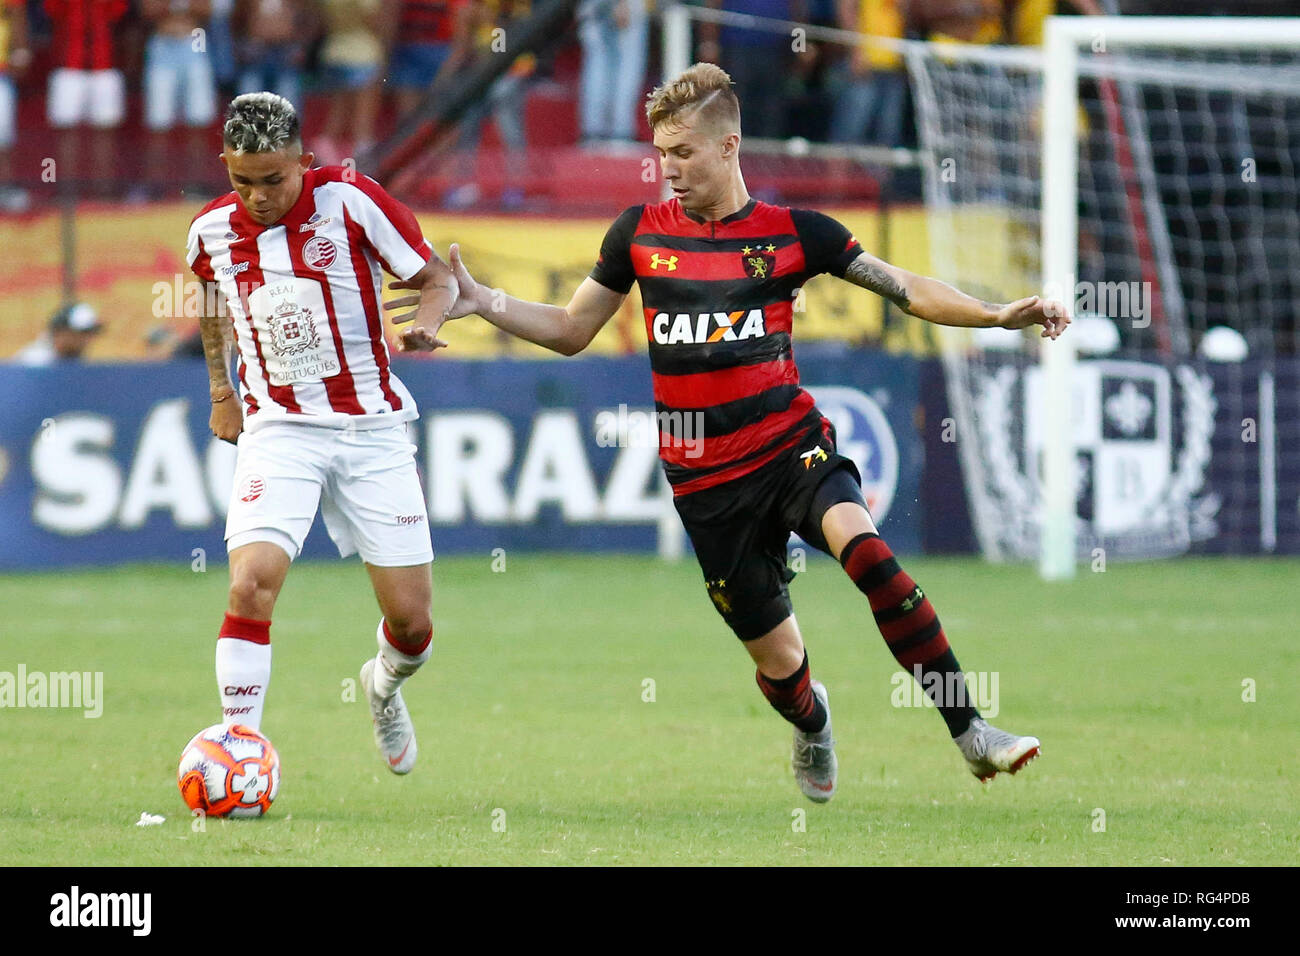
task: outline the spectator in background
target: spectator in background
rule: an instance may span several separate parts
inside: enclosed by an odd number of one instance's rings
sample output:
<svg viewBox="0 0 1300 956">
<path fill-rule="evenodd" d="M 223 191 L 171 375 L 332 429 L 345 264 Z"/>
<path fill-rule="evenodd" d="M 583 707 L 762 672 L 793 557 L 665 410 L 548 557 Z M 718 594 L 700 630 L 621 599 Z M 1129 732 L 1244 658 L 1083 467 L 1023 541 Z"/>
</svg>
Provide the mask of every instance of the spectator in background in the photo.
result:
<svg viewBox="0 0 1300 956">
<path fill-rule="evenodd" d="M 1055 11 L 1056 0 L 840 0 L 839 17 L 841 28 L 873 36 L 898 39 L 908 35 L 936 41 L 952 41 L 983 44 L 1041 44 L 1043 19 Z M 908 86 L 901 56 L 883 47 L 864 43 L 846 58 L 838 79 L 839 92 L 831 126 L 831 141 L 838 143 L 869 143 L 892 147 L 902 145 Z M 1096 0 L 1068 0 L 1079 13 L 1096 14 L 1101 12 Z"/>
<path fill-rule="evenodd" d="M 144 68 L 144 113 L 151 140 L 148 151 L 148 178 L 156 195 L 161 185 L 177 174 L 203 168 L 203 157 L 209 145 L 200 134 L 182 135 L 178 156 L 176 138 L 170 135 L 182 114 L 185 125 L 194 131 L 206 128 L 214 122 L 217 113 L 215 74 L 207 43 L 206 24 L 211 12 L 211 0 L 141 0 L 141 13 L 152 30 L 146 45 Z M 132 198 L 142 198 L 142 192 L 133 191 Z"/>
<path fill-rule="evenodd" d="M 396 105 L 399 115 L 409 114 L 433 86 L 452 52 L 457 11 L 467 0 L 402 0 L 397 39 L 390 66 L 389 85 L 396 91 Z"/>
<path fill-rule="evenodd" d="M 578 9 L 578 32 L 582 47 L 580 126 L 583 144 L 596 144 L 606 141 L 630 143 L 635 141 L 636 120 L 645 78 L 648 21 L 645 0 L 583 0 Z"/>
<path fill-rule="evenodd" d="M 72 303 L 62 307 L 52 316 L 47 333 L 15 355 L 13 360 L 20 364 L 36 367 L 47 367 L 62 361 L 80 361 L 94 336 L 103 330 L 94 308 L 84 303 Z"/>
<path fill-rule="evenodd" d="M 1079 15 L 1096 16 L 1105 15 L 1106 11 L 1097 0 L 1043 0 L 1019 0 L 1004 17 L 1007 33 L 1004 41 L 1021 45 L 1039 46 L 1043 43 L 1044 22 L 1046 17 L 1058 12 L 1058 7 L 1069 6 Z"/>
<path fill-rule="evenodd" d="M 390 0 L 318 0 L 325 27 L 325 37 L 321 52 L 321 64 L 324 69 L 326 85 L 332 94 L 324 134 L 317 138 L 315 150 L 323 165 L 338 164 L 348 157 L 366 153 L 373 147 L 384 69 L 397 20 L 395 3 Z"/>
<path fill-rule="evenodd" d="M 908 30 L 914 35 L 933 41 L 954 41 L 978 44 L 1008 44 L 1039 45 L 1042 41 L 1043 19 L 1055 12 L 1058 0 L 910 0 L 907 5 Z M 1098 15 L 1104 12 L 1096 0 L 1063 0 L 1081 15 Z"/>
<path fill-rule="evenodd" d="M 474 174 L 474 162 L 484 121 L 491 115 L 506 151 L 505 164 L 505 186 L 500 197 L 501 205 L 507 209 L 518 209 L 524 202 L 523 178 L 527 167 L 527 142 L 524 118 L 528 82 L 536 66 L 536 56 L 525 54 L 514 59 L 507 72 L 496 80 L 485 95 L 464 114 L 456 148 L 459 185 L 444 195 L 444 204 L 450 209 L 464 209 L 479 201 L 481 191 Z M 510 45 L 509 21 L 529 16 L 529 0 L 472 0 L 460 10 L 453 50 L 446 69 L 457 70 L 489 56 L 515 57 L 517 50 Z"/>
<path fill-rule="evenodd" d="M 832 75 L 843 55 L 844 46 L 805 37 L 794 49 L 789 71 L 783 78 L 786 104 L 782 119 L 783 136 L 821 142 L 827 140 L 830 120 L 834 107 L 834 91 L 831 83 Z M 839 25 L 836 0 L 808 0 L 804 10 L 812 26 L 834 28 Z"/>
<path fill-rule="evenodd" d="M 25 0 L 0 0 L 0 211 L 19 212 L 26 208 L 28 200 L 26 193 L 14 183 L 15 171 L 12 164 L 12 151 L 16 136 L 16 121 L 17 109 L 16 80 L 25 70 L 32 58 L 28 46 L 28 30 Z"/>
<path fill-rule="evenodd" d="M 863 43 L 849 53 L 842 62 L 837 79 L 838 94 L 830 128 L 830 141 L 841 144 L 866 143 L 894 147 L 902 145 L 904 130 L 904 113 L 908 88 L 901 55 L 878 45 Z M 838 8 L 840 28 L 876 37 L 902 39 L 907 28 L 901 5 L 906 0 L 841 0 Z"/>
<path fill-rule="evenodd" d="M 237 0 L 211 0 L 211 13 L 208 24 L 208 50 L 212 59 L 215 82 L 219 96 L 222 100 L 230 98 L 235 88 L 237 72 L 234 49 L 234 38 L 232 32 L 232 18 Z"/>
<path fill-rule="evenodd" d="M 699 59 L 719 64 L 732 77 L 736 94 L 745 107 L 742 124 L 744 134 L 752 137 L 769 138 L 784 136 L 785 86 L 779 81 L 789 69 L 793 42 L 791 34 L 782 30 L 754 29 L 705 23 L 701 25 Z M 708 7 L 777 20 L 806 22 L 807 4 L 798 0 L 707 0 Z"/>
<path fill-rule="evenodd" d="M 939 41 L 954 41 L 983 45 L 1001 43 L 1004 36 L 1004 3 L 1000 0 L 914 0 L 908 4 L 907 14 L 908 26 L 915 35 Z M 1005 6 L 1014 6 L 1014 1 Z"/>
<path fill-rule="evenodd" d="M 165 325 L 154 326 L 146 335 L 147 359 L 154 361 L 163 361 L 173 359 L 203 359 L 205 355 L 200 328 L 197 320 L 191 320 L 182 328 Z"/>
<path fill-rule="evenodd" d="M 125 104 L 125 87 L 122 73 L 114 64 L 113 27 L 127 11 L 127 0 L 44 0 L 44 8 L 53 26 L 52 56 L 53 66 L 48 80 L 47 117 L 51 127 L 59 131 L 56 181 L 61 189 L 76 189 L 80 180 L 94 169 L 109 170 L 113 168 L 114 130 L 123 122 Z M 85 123 L 94 129 L 89 150 L 78 138 L 74 130 Z"/>
<path fill-rule="evenodd" d="M 311 0 L 236 0 L 232 21 L 234 33 L 237 38 L 236 59 L 238 70 L 236 89 L 238 94 L 267 90 L 281 95 L 301 111 L 301 71 L 305 63 L 310 42 L 318 33 L 319 23 Z"/>
</svg>

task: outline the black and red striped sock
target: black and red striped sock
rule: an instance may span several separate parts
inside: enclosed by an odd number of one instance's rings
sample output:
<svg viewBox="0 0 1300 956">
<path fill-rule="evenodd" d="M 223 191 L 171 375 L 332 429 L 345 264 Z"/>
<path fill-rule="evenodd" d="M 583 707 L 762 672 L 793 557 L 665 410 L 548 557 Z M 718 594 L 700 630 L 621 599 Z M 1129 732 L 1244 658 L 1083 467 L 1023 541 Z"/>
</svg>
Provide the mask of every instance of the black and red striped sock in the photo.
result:
<svg viewBox="0 0 1300 956">
<path fill-rule="evenodd" d="M 818 697 L 813 693 L 807 655 L 805 651 L 802 663 L 794 673 L 784 678 L 771 678 L 756 670 L 757 684 L 768 701 L 781 716 L 805 733 L 818 733 L 824 728 L 827 720 L 827 711 Z"/>
<path fill-rule="evenodd" d="M 853 538 L 841 551 L 840 562 L 849 576 L 869 600 L 877 626 L 900 666 L 910 673 L 917 674 L 916 665 L 920 665 L 921 684 L 934 701 L 952 736 L 959 736 L 979 714 L 967 699 L 946 700 L 943 690 L 960 684 L 964 688 L 964 678 L 931 603 L 909 575 L 902 570 L 889 547 L 877 533 L 866 533 Z"/>
</svg>

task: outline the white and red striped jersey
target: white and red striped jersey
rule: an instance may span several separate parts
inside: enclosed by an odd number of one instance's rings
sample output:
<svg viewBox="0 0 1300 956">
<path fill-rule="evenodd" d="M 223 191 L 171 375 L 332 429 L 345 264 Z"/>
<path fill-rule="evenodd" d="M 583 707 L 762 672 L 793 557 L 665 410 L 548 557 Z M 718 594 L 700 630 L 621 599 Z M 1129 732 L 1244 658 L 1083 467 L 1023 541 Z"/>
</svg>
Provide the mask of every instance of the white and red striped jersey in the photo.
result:
<svg viewBox="0 0 1300 956">
<path fill-rule="evenodd" d="M 337 426 L 370 427 L 415 419 L 419 413 L 409 392 L 391 370 L 381 311 L 382 269 L 406 280 L 423 268 L 433 252 L 413 214 L 372 179 L 338 166 L 307 170 L 299 199 L 287 214 L 270 227 L 253 221 L 234 191 L 206 205 L 193 220 L 188 235 L 187 261 L 198 278 L 217 283 L 225 296 L 238 347 L 238 375 L 247 431 L 277 419 Z"/>
</svg>

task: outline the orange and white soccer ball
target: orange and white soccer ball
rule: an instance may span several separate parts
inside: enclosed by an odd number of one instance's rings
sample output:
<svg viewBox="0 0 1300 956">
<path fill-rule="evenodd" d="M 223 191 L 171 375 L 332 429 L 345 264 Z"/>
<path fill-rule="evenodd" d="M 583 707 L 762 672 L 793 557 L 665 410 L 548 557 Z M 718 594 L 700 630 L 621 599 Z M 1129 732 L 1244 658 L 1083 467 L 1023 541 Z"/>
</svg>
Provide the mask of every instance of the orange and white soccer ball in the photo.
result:
<svg viewBox="0 0 1300 956">
<path fill-rule="evenodd" d="M 244 725 L 218 725 L 204 729 L 192 738 L 182 753 L 178 771 L 178 784 L 182 797 L 191 810 L 200 810 L 208 816 L 248 817 L 261 815 L 267 812 L 279 791 L 280 767 L 277 753 L 270 741 L 257 731 Z"/>
</svg>

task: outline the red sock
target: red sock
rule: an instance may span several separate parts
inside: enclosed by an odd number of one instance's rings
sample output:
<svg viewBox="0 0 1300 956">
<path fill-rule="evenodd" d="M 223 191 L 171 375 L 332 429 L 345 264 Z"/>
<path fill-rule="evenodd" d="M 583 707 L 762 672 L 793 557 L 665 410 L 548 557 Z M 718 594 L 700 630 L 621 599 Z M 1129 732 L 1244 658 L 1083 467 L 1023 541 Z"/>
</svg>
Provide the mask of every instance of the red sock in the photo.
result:
<svg viewBox="0 0 1300 956">
<path fill-rule="evenodd" d="M 899 565 L 891 550 L 878 534 L 866 533 L 853 538 L 841 552 L 840 561 L 847 574 L 868 598 L 877 626 L 900 666 L 920 679 L 954 737 L 965 731 L 971 719 L 980 715 L 963 692 L 948 696 L 937 689 L 959 686 L 964 691 L 964 678 L 934 609 L 920 588 Z"/>
<path fill-rule="evenodd" d="M 757 684 L 766 698 L 782 717 L 806 733 L 817 733 L 824 728 L 827 716 L 824 706 L 812 691 L 807 654 L 805 650 L 802 663 L 794 673 L 784 678 L 771 678 L 756 670 Z"/>
</svg>

